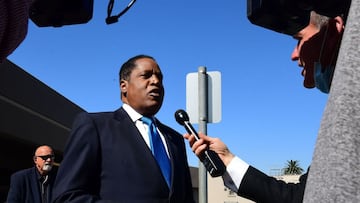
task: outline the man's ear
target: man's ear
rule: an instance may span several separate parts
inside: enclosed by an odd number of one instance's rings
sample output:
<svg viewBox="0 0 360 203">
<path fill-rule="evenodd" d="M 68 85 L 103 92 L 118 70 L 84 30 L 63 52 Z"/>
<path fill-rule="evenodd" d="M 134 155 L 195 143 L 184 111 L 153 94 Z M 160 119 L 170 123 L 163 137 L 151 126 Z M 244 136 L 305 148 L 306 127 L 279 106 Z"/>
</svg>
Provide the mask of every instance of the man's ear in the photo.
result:
<svg viewBox="0 0 360 203">
<path fill-rule="evenodd" d="M 339 16 L 338 16 L 334 18 L 336 25 L 337 31 L 342 34 L 342 33 L 344 30 L 345 26 L 343 18 Z"/>
<path fill-rule="evenodd" d="M 121 94 L 122 96 L 126 96 L 128 84 L 128 81 L 124 80 L 121 80 L 120 82 L 120 86 Z"/>
</svg>

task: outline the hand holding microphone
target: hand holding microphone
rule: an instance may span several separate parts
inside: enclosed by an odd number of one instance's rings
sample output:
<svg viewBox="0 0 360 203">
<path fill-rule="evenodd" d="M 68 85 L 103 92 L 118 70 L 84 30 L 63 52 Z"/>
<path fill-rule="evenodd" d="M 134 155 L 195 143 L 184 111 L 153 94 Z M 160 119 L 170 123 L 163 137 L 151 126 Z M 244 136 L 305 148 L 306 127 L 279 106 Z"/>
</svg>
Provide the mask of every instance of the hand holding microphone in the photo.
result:
<svg viewBox="0 0 360 203">
<path fill-rule="evenodd" d="M 200 159 L 209 173 L 212 177 L 217 177 L 223 175 L 226 169 L 225 165 L 219 157 L 217 153 L 211 150 L 208 149 L 204 151 L 205 152 L 201 155 Z M 200 138 L 189 121 L 189 117 L 185 111 L 180 109 L 175 112 L 175 118 L 177 122 L 181 125 L 183 125 L 189 134 L 193 134 L 194 135 L 196 140 L 199 140 Z"/>
</svg>

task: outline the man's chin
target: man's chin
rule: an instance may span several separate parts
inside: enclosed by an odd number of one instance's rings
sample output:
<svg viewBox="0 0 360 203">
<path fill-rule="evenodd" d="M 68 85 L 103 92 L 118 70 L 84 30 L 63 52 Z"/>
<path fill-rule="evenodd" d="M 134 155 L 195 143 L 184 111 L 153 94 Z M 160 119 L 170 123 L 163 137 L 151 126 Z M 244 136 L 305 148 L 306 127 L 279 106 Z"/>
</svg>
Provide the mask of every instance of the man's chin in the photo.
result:
<svg viewBox="0 0 360 203">
<path fill-rule="evenodd" d="M 52 167 L 51 165 L 44 165 L 42 169 L 42 170 L 47 172 L 51 171 Z"/>
<path fill-rule="evenodd" d="M 306 81 L 306 79 L 303 83 L 303 86 L 306 88 L 310 89 L 315 87 L 315 85 L 313 81 Z"/>
<path fill-rule="evenodd" d="M 150 104 L 143 108 L 142 107 L 142 111 L 140 113 L 144 115 L 151 116 L 155 115 L 160 109 L 161 107 L 161 103 L 156 102 L 151 104 Z"/>
<path fill-rule="evenodd" d="M 314 88 L 314 86 L 304 86 L 305 88 L 310 89 Z"/>
</svg>

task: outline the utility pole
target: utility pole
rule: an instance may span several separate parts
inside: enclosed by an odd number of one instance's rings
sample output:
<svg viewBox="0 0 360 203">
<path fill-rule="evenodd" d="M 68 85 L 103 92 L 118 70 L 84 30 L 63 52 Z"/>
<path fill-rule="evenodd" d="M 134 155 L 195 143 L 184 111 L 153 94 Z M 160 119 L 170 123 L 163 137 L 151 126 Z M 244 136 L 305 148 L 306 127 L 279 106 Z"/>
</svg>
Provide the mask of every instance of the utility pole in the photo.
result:
<svg viewBox="0 0 360 203">
<path fill-rule="evenodd" d="M 206 67 L 202 66 L 201 65 L 198 69 L 198 78 L 199 106 L 199 131 L 203 133 L 207 134 L 208 111 L 208 87 L 207 76 Z M 204 166 L 200 161 L 199 163 L 199 203 L 207 203 L 207 172 Z"/>
</svg>

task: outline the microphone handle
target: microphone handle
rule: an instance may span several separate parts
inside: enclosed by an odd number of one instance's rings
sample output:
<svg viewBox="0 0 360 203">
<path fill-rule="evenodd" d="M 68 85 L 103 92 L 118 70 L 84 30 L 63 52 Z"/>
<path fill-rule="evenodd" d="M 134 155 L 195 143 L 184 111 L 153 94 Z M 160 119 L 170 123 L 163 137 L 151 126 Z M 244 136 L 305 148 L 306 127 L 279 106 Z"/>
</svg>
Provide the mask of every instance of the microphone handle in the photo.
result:
<svg viewBox="0 0 360 203">
<path fill-rule="evenodd" d="M 189 134 L 193 134 L 196 140 L 199 140 L 200 138 L 197 133 L 193 127 L 190 122 L 186 121 L 184 123 L 185 128 Z"/>
<path fill-rule="evenodd" d="M 212 151 L 214 150 L 206 149 L 208 150 L 205 150 L 203 156 L 202 154 L 200 159 L 201 161 L 204 165 L 206 169 L 212 177 L 216 177 L 221 176 L 225 173 L 226 167 L 216 152 Z M 188 133 L 194 135 L 196 140 L 199 140 L 200 138 L 197 133 L 194 129 L 190 122 L 186 121 L 184 122 L 184 126 Z"/>
</svg>

